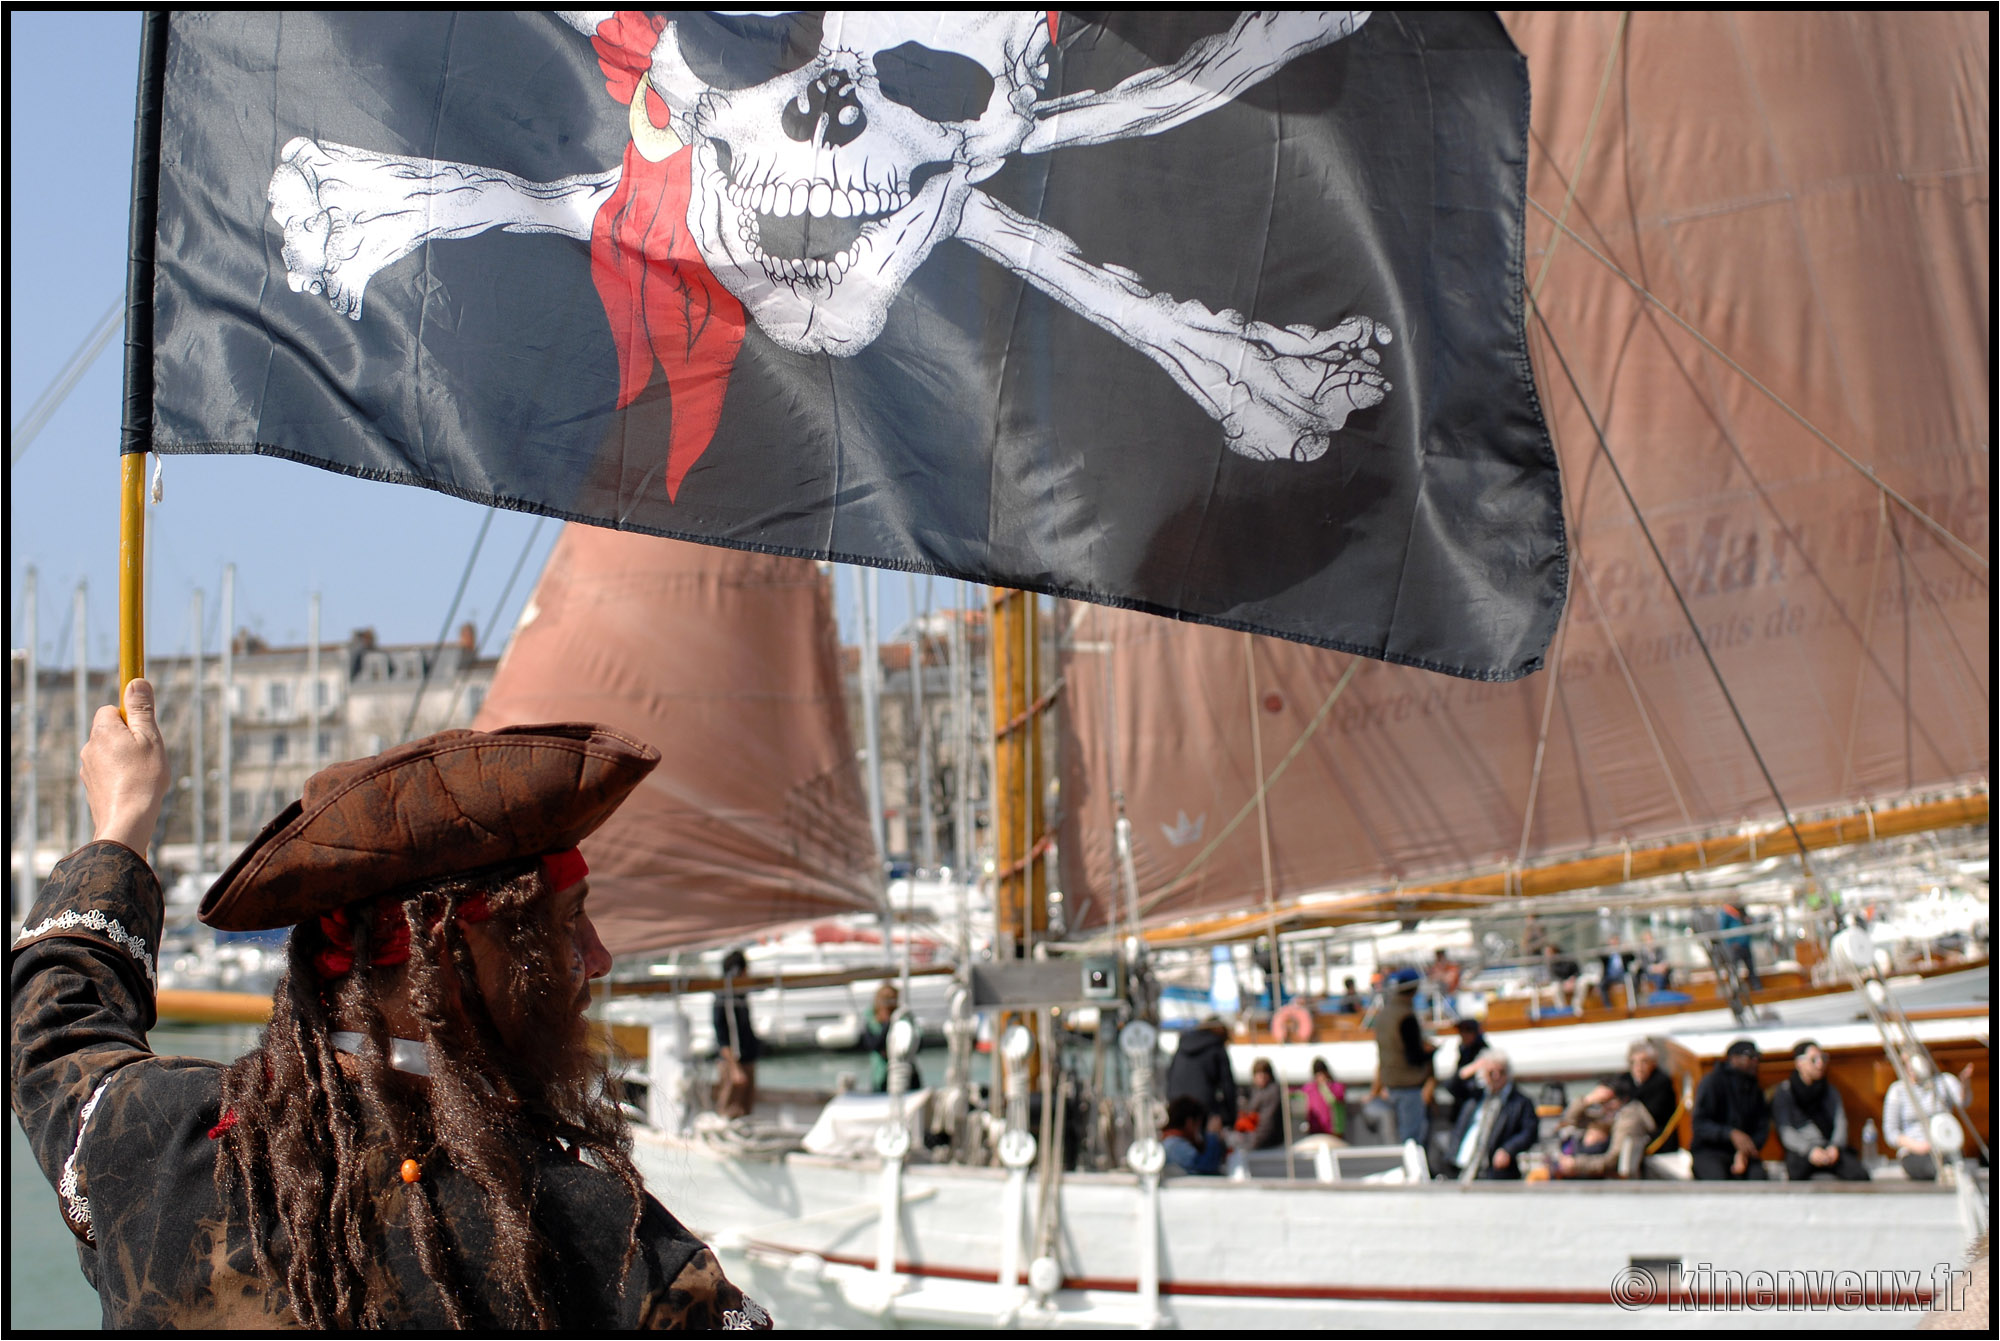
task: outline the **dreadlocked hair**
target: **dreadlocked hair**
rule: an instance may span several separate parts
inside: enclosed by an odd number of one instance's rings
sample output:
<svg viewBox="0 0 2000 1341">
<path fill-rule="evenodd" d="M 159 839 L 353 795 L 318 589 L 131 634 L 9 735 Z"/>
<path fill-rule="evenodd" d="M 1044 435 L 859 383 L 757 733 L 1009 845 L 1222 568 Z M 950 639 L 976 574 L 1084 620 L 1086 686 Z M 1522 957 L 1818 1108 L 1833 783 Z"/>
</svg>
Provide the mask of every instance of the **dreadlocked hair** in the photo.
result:
<svg viewBox="0 0 2000 1341">
<path fill-rule="evenodd" d="M 410 958 L 390 967 L 371 964 L 377 900 L 350 910 L 353 968 L 336 978 L 322 979 L 313 959 L 329 942 L 314 918 L 294 929 L 263 1042 L 224 1071 L 221 1099 L 235 1119 L 218 1138 L 216 1177 L 222 1196 L 244 1198 L 255 1269 L 268 1287 L 283 1283 L 298 1321 L 307 1328 L 379 1328 L 410 1323 L 396 1280 L 383 1267 L 382 1232 L 400 1187 L 418 1263 L 438 1294 L 448 1325 L 546 1329 L 561 1325 L 560 1281 L 552 1278 L 549 1247 L 533 1223 L 535 1157 L 563 1146 L 620 1180 L 633 1202 L 620 1280 L 635 1258 L 645 1190 L 631 1159 L 631 1137 L 572 998 L 570 927 L 555 924 L 547 878 L 531 859 L 437 880 L 380 897 L 399 903 L 410 928 Z M 494 1231 L 491 1258 L 476 1264 L 460 1260 L 428 1177 L 405 1185 L 382 1162 L 383 1151 L 416 1153 L 424 1170 L 454 1169 L 472 1182 Z M 405 987 L 429 1065 L 429 1090 L 413 1102 L 413 1080 L 393 1074 L 381 996 Z M 491 912 L 482 929 L 497 938 L 511 967 L 505 1000 L 485 999 L 457 912 L 479 894 Z M 343 1069 L 330 1035 L 345 1025 L 364 1041 Z"/>
</svg>

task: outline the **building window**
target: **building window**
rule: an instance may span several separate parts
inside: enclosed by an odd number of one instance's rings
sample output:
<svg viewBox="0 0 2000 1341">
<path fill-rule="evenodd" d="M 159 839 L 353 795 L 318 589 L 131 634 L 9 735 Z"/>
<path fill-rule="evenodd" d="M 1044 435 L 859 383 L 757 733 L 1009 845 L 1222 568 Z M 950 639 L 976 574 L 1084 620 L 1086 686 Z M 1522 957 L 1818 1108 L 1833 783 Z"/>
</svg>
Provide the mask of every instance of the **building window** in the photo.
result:
<svg viewBox="0 0 2000 1341">
<path fill-rule="evenodd" d="M 486 692 L 486 685 L 474 685 L 467 688 L 465 700 L 468 717 L 476 716 L 482 707 Z"/>
<path fill-rule="evenodd" d="M 248 792 L 233 788 L 230 793 L 231 819 L 232 825 L 249 820 L 250 800 Z"/>
<path fill-rule="evenodd" d="M 362 661 L 362 678 L 371 681 L 378 681 L 388 678 L 390 666 L 388 654 L 378 651 L 372 651 L 365 654 Z"/>
<path fill-rule="evenodd" d="M 331 732 L 323 730 L 318 732 L 317 743 L 317 751 L 319 756 L 323 761 L 331 757 L 333 749 L 333 737 Z"/>
<path fill-rule="evenodd" d="M 323 710 L 331 706 L 334 701 L 334 689 L 332 681 L 323 677 L 316 682 L 316 701 L 318 708 Z"/>
<path fill-rule="evenodd" d="M 232 715 L 239 715 L 243 713 L 245 704 L 244 686 L 238 684 L 232 684 L 228 691 L 228 706 Z"/>
<path fill-rule="evenodd" d="M 273 762 L 280 762 L 287 759 L 289 751 L 289 741 L 287 733 L 279 732 L 272 735 L 270 739 L 270 757 Z"/>
<path fill-rule="evenodd" d="M 238 764 L 246 762 L 249 756 L 250 742 L 246 736 L 239 734 L 233 734 L 231 744 L 231 758 L 233 763 Z"/>
<path fill-rule="evenodd" d="M 271 681 L 266 684 L 267 709 L 275 716 L 288 712 L 290 708 L 290 683 L 282 681 Z"/>
</svg>

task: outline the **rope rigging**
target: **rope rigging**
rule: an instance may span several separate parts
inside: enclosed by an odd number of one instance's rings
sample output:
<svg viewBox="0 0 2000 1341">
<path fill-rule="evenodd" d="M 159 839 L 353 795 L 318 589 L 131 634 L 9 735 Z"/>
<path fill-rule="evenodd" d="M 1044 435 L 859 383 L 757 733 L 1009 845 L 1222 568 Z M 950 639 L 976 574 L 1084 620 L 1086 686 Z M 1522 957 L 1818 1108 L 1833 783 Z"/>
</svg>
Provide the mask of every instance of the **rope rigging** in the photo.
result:
<svg viewBox="0 0 2000 1341">
<path fill-rule="evenodd" d="M 1708 665 L 1799 850 L 1801 864 L 1808 880 L 1814 878 L 1804 839 L 1799 834 L 1790 809 L 1731 692 L 1694 615 L 1616 459 L 1610 451 L 1602 429 L 1540 309 L 1531 298 L 1529 307 L 1591 428 L 1601 452 L 1621 490 L 1670 590 L 1688 623 L 1690 632 Z"/>
<path fill-rule="evenodd" d="M 1647 287 L 1595 248 L 1530 195 L 1527 202 L 1601 265 L 1628 285 L 1642 299 L 1659 310 L 1695 340 L 1863 476 L 1883 494 L 1927 528 L 1950 549 L 1965 557 L 1982 581 L 1989 570 L 1989 561 L 1878 476 L 1874 468 L 1858 460 L 1783 398 L 1650 291 Z"/>
</svg>

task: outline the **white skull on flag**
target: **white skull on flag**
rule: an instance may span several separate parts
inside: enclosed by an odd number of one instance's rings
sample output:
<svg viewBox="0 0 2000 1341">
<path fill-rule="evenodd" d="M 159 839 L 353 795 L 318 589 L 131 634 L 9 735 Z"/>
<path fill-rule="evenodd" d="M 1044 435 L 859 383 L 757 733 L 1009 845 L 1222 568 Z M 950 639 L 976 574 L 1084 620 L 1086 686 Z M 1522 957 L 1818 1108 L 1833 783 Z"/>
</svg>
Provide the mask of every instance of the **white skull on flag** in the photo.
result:
<svg viewBox="0 0 2000 1341">
<path fill-rule="evenodd" d="M 585 11 L 561 16 L 594 40 L 609 77 L 622 49 L 634 144 L 623 167 L 542 184 L 490 169 L 297 139 L 284 146 L 268 192 L 292 289 L 316 293 L 356 320 L 368 279 L 423 244 L 499 228 L 607 242 L 600 217 L 635 166 L 670 163 L 688 175 L 684 225 L 692 246 L 674 253 L 689 294 L 712 304 L 718 282 L 771 342 L 796 353 L 850 357 L 876 340 L 909 279 L 948 238 L 968 245 L 1160 365 L 1219 425 L 1229 450 L 1259 460 L 1317 460 L 1352 412 L 1379 404 L 1393 389 L 1380 369 L 1390 330 L 1367 316 L 1334 313 L 1323 325 L 1274 326 L 1153 290 L 1131 270 L 1088 262 L 1069 238 L 978 189 L 1012 157 L 1163 133 L 1229 102 L 1297 57 L 1352 34 L 1368 17 L 1357 11 L 1246 11 L 1223 33 L 1196 41 L 1176 63 L 1143 71 L 1109 89 L 1045 98 L 1055 26 L 1048 11 L 830 11 L 790 15 L 680 14 L 668 21 L 637 19 L 633 12 Z M 692 457 L 668 469 L 671 489 Z"/>
</svg>

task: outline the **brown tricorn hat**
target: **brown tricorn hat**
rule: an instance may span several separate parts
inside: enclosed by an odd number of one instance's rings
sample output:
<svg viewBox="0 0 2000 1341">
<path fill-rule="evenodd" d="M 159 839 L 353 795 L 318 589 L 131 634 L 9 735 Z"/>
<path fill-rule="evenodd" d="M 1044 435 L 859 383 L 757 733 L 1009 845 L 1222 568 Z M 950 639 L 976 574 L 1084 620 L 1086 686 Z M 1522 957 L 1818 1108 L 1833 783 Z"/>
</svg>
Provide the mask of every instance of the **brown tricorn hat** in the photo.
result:
<svg viewBox="0 0 2000 1341">
<path fill-rule="evenodd" d="M 571 848 L 602 824 L 659 761 L 659 752 L 646 744 L 591 724 L 514 725 L 493 731 L 451 730 L 323 769 L 305 782 L 304 795 L 271 821 L 206 893 L 199 920 L 221 930 L 246 931 L 287 927 L 343 905 L 426 880 Z"/>
</svg>

